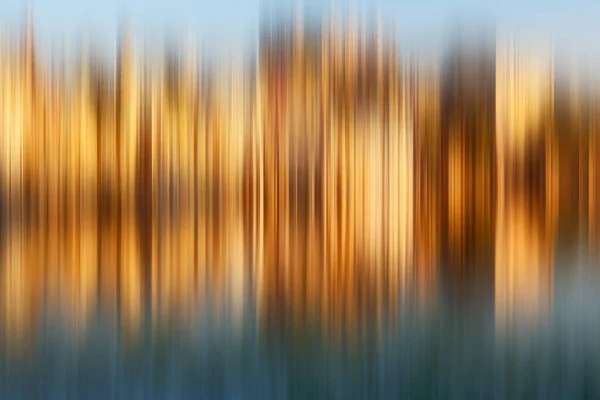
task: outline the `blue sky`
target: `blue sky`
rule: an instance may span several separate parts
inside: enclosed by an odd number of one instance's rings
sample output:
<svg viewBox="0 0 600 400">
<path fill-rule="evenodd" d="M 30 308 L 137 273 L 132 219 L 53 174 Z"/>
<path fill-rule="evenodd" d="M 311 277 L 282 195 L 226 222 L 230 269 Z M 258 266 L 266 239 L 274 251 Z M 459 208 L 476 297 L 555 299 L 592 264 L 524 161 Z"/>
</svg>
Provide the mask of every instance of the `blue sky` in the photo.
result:
<svg viewBox="0 0 600 400">
<path fill-rule="evenodd" d="M 226 43 L 245 40 L 258 32 L 261 10 L 272 9 L 294 9 L 301 5 L 310 9 L 344 11 L 351 8 L 359 12 L 365 10 L 378 12 L 386 19 L 396 24 L 400 35 L 410 42 L 443 40 L 446 35 L 457 22 L 483 25 L 512 30 L 529 34 L 533 33 L 550 37 L 561 47 L 586 51 L 600 54 L 600 41 L 595 39 L 600 36 L 600 1 L 526 0 L 519 1 L 511 0 L 417 0 L 413 1 L 399 0 L 325 0 L 320 2 L 315 0 L 292 1 L 287 0 L 40 0 L 31 0 L 37 35 L 41 40 L 57 40 L 82 33 L 93 34 L 111 40 L 115 38 L 122 20 L 126 19 L 134 32 L 139 32 L 149 37 L 170 34 L 188 33 L 215 43 Z M 27 0 L 0 0 L 0 21 L 1 25 L 16 26 L 23 21 Z"/>
</svg>

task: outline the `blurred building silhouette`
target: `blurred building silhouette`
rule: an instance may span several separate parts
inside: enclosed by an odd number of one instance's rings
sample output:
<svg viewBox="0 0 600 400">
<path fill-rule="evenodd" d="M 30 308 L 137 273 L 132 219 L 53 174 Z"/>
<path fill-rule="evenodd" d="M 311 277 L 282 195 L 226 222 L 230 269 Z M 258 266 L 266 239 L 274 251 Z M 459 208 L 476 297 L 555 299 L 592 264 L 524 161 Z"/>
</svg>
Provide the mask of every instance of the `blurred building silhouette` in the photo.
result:
<svg viewBox="0 0 600 400">
<path fill-rule="evenodd" d="M 249 59 L 239 56 L 210 61 L 193 46 L 169 47 L 155 57 L 139 53 L 131 34 L 124 30 L 114 62 L 84 47 L 72 73 L 59 58 L 47 65 L 38 61 L 30 22 L 18 46 L 3 40 L 0 61 L 0 191 L 2 231 L 1 270 L 3 338 L 9 343 L 34 340 L 41 308 L 46 303 L 71 316 L 76 332 L 85 332 L 94 312 L 109 316 L 134 346 L 150 321 L 158 330 L 176 323 L 198 326 L 208 308 L 239 325 L 247 321 L 254 301 L 261 328 L 283 330 L 323 328 L 319 334 L 333 342 L 360 339 L 370 330 L 379 332 L 415 305 L 431 310 L 447 300 L 453 310 L 485 312 L 492 307 L 498 327 L 519 320 L 539 321 L 551 315 L 556 250 L 579 251 L 582 237 L 591 253 L 598 249 L 597 91 L 580 77 L 558 80 L 551 56 L 523 49 L 518 40 L 473 45 L 458 43 L 444 59 L 427 59 L 401 49 L 392 33 L 363 21 L 301 20 L 292 24 L 263 23 L 258 51 Z"/>
<path fill-rule="evenodd" d="M 479 290 L 483 293 L 493 293 L 494 241 L 495 220 L 493 211 L 496 206 L 496 146 L 495 135 L 496 97 L 495 54 L 493 45 L 477 44 L 473 47 L 458 42 L 445 65 L 441 109 L 441 120 L 442 200 L 442 258 L 446 265 L 451 293 L 454 299 L 468 298 L 473 290 Z M 493 304 L 492 299 L 483 301 L 483 304 Z"/>
</svg>

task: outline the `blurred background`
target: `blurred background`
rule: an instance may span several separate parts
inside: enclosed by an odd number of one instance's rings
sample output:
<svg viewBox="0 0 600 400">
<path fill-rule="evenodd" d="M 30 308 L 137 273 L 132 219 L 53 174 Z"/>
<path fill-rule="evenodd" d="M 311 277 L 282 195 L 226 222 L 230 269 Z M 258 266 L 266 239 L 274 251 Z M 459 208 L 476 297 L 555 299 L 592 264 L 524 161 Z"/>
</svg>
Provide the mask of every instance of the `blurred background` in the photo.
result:
<svg viewBox="0 0 600 400">
<path fill-rule="evenodd" d="M 97 1 L 0 2 L 0 396 L 6 398 L 187 398 L 594 397 L 600 394 L 600 193 L 600 82 L 597 76 L 600 5 L 595 3 L 434 1 L 415 4 L 387 1 L 276 2 Z"/>
</svg>

